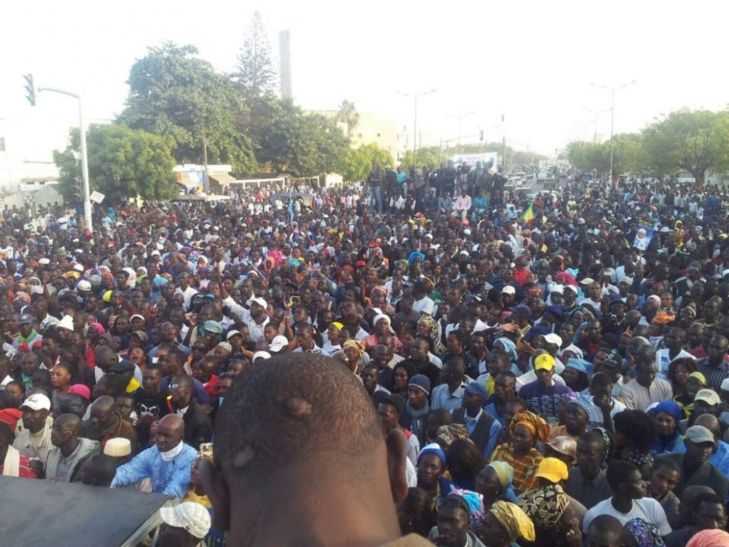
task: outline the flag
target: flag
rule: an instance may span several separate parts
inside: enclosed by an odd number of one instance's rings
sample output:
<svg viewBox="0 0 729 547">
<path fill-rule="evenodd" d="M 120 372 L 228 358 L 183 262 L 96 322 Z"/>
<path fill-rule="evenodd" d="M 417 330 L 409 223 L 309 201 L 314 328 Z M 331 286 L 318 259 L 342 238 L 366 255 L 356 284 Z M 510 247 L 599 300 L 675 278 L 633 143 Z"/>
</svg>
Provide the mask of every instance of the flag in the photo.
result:
<svg viewBox="0 0 729 547">
<path fill-rule="evenodd" d="M 535 216 L 533 208 L 533 202 L 532 202 L 522 215 L 522 220 L 527 223 L 528 223 L 535 219 Z"/>
</svg>

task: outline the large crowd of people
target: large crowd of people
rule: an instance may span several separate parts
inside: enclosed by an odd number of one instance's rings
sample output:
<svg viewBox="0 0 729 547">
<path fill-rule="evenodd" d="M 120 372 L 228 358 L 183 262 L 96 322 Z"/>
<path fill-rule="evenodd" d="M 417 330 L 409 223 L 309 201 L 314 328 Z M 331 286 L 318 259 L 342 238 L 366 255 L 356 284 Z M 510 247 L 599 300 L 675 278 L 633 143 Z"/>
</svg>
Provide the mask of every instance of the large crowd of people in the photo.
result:
<svg viewBox="0 0 729 547">
<path fill-rule="evenodd" d="M 160 511 L 164 524 L 150 540 L 157 545 L 360 545 L 688 547 L 728 546 L 726 511 L 729 493 L 729 232 L 723 189 L 687 187 L 654 179 L 632 179 L 615 186 L 576 172 L 527 202 L 504 189 L 504 179 L 496 170 L 443 168 L 429 173 L 375 168 L 363 185 L 317 190 L 311 199 L 284 202 L 264 190 L 238 192 L 230 202 L 195 202 L 95 207 L 93 233 L 83 228 L 74 210 L 3 211 L 0 229 L 0 318 L 3 341 L 0 363 L 0 475 L 162 493 L 174 501 Z"/>
</svg>

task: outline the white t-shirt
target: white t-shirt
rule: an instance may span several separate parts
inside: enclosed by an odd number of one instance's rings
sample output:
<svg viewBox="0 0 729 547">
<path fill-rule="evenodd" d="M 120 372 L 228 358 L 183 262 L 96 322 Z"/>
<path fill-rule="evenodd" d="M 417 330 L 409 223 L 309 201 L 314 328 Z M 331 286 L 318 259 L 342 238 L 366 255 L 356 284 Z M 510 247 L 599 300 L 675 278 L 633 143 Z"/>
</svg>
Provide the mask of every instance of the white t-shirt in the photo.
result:
<svg viewBox="0 0 729 547">
<path fill-rule="evenodd" d="M 604 423 L 604 417 L 601 409 L 596 405 L 594 403 L 593 397 L 590 397 L 591 404 L 588 419 L 590 426 L 594 427 L 598 426 L 602 427 Z M 621 402 L 614 398 L 612 398 L 613 406 L 610 412 L 611 417 L 614 418 L 616 414 L 626 409 L 625 405 Z"/>
<path fill-rule="evenodd" d="M 663 537 L 669 534 L 672 530 L 667 520 L 664 510 L 658 501 L 652 498 L 644 497 L 633 501 L 631 510 L 627 513 L 622 513 L 616 510 L 612 504 L 611 498 L 601 501 L 585 513 L 583 521 L 583 532 L 587 533 L 589 525 L 593 519 L 599 515 L 607 514 L 617 519 L 622 526 L 630 520 L 636 518 L 640 518 L 655 525 Z"/>
</svg>

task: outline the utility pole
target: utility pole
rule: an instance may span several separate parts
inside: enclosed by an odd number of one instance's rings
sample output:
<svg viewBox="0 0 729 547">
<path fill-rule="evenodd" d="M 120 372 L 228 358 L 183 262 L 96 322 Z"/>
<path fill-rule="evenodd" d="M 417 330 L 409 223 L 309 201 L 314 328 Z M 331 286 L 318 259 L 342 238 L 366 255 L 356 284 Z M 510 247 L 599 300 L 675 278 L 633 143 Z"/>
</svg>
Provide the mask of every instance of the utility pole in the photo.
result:
<svg viewBox="0 0 729 547">
<path fill-rule="evenodd" d="M 608 90 L 611 96 L 611 104 L 610 108 L 611 116 L 610 141 L 609 181 L 609 185 L 613 185 L 614 169 L 614 123 L 615 101 L 615 93 L 619 90 L 637 83 L 636 79 L 620 85 L 614 86 L 591 84 L 595 87 Z"/>
<path fill-rule="evenodd" d="M 38 88 L 37 92 L 50 92 L 65 95 L 76 99 L 78 103 L 79 127 L 80 136 L 81 160 L 83 187 L 84 222 L 87 230 L 93 233 L 92 214 L 90 196 L 90 185 L 88 167 L 88 159 L 86 137 L 86 129 L 84 124 L 82 102 L 80 94 L 74 93 L 64 90 L 53 88 Z"/>
<path fill-rule="evenodd" d="M 457 120 L 457 146 L 461 146 L 462 123 L 462 119 L 473 114 L 474 114 L 473 110 L 472 111 L 464 112 L 453 114 L 448 115 L 454 118 Z"/>
<path fill-rule="evenodd" d="M 501 117 L 502 127 L 502 168 L 505 174 L 506 170 L 506 147 L 505 124 L 505 116 L 503 113 Z"/>
<path fill-rule="evenodd" d="M 418 108 L 418 98 L 427 95 L 434 93 L 437 90 L 433 89 L 423 92 L 415 92 L 407 93 L 399 92 L 397 93 L 403 96 L 412 97 L 413 99 L 413 162 L 417 161 L 416 160 L 416 155 L 418 144 L 418 132 L 417 128 Z"/>
</svg>

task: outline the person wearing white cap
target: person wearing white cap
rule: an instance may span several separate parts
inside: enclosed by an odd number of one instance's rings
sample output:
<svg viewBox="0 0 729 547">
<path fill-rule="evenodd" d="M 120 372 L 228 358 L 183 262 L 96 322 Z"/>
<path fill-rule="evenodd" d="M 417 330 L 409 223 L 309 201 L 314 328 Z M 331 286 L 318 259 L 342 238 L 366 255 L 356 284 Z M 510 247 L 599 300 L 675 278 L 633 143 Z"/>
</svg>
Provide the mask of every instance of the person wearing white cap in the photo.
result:
<svg viewBox="0 0 729 547">
<path fill-rule="evenodd" d="M 288 339 L 282 335 L 276 335 L 269 346 L 269 352 L 274 353 L 278 353 L 285 350 L 289 343 Z"/>
<path fill-rule="evenodd" d="M 60 329 L 65 329 L 69 331 L 74 331 L 73 318 L 69 315 L 64 315 L 60 321 L 55 326 Z"/>
<path fill-rule="evenodd" d="M 33 393 L 26 398 L 21 407 L 23 424 L 24 429 L 16 436 L 13 446 L 22 454 L 31 458 L 37 458 L 41 462 L 46 461 L 49 452 L 53 446 L 51 439 L 51 432 L 54 421 L 49 417 L 51 405 L 49 398 L 41 393 Z"/>
<path fill-rule="evenodd" d="M 202 545 L 202 541 L 209 532 L 211 525 L 211 521 L 208 509 L 196 502 L 188 501 L 170 507 L 164 507 L 160 509 L 160 517 L 164 523 L 159 530 L 156 547 L 196 547 Z"/>
<path fill-rule="evenodd" d="M 506 310 L 511 307 L 515 297 L 516 291 L 515 287 L 511 285 L 505 285 L 501 291 L 501 300 L 503 305 Z"/>
</svg>

